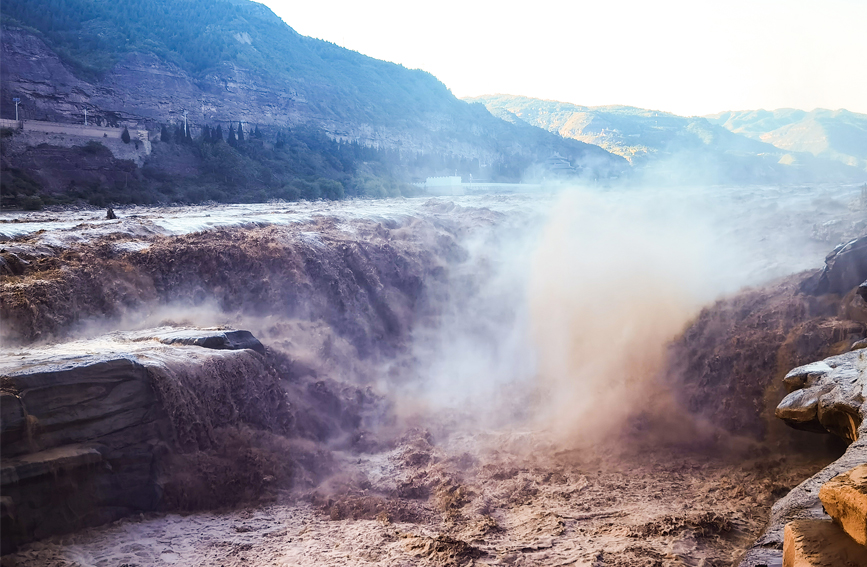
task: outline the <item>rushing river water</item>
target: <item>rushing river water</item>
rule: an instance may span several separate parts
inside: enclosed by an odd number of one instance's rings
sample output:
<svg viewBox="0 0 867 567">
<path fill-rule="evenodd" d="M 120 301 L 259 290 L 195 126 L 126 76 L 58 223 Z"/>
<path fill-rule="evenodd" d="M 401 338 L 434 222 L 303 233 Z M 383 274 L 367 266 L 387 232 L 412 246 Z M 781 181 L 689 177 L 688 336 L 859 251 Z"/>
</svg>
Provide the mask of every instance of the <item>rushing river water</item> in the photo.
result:
<svg viewBox="0 0 867 567">
<path fill-rule="evenodd" d="M 106 220 L 104 210 L 75 210 L 2 213 L 0 226 L 5 268 L 21 270 L 5 283 L 8 298 L 40 297 L 40 303 L 19 308 L 17 340 L 49 342 L 183 319 L 192 324 L 243 326 L 318 379 L 371 388 L 386 401 L 390 419 L 370 426 L 410 431 L 360 454 L 323 440 L 340 472 L 326 482 L 278 492 L 276 501 L 229 512 L 144 517 L 31 544 L 16 556 L 19 565 L 218 564 L 468 564 L 638 564 L 678 557 L 691 564 L 732 561 L 764 521 L 750 510 L 769 507 L 773 491 L 792 485 L 819 466 L 813 461 L 761 463 L 741 454 L 735 461 L 703 455 L 613 451 L 612 441 L 637 410 L 662 414 L 667 407 L 647 378 L 660 371 L 666 346 L 705 303 L 744 287 L 822 265 L 823 258 L 838 242 L 867 228 L 857 186 L 819 187 L 727 187 L 626 190 L 568 190 L 557 193 L 361 201 L 125 208 L 116 210 L 118 220 Z"/>
</svg>

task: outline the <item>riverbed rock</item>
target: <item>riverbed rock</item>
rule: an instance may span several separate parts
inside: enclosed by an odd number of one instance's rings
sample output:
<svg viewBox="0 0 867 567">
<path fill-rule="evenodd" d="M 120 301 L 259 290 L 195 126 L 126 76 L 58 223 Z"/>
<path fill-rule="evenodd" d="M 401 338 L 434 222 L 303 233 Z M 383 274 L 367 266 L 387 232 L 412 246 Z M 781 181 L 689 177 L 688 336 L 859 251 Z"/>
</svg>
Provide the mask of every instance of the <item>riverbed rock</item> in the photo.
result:
<svg viewBox="0 0 867 567">
<path fill-rule="evenodd" d="M 110 521 L 132 513 L 157 509 L 160 503 L 166 454 L 206 450 L 213 445 L 215 428 L 235 424 L 274 430 L 287 420 L 288 406 L 275 374 L 267 368 L 261 343 L 248 332 L 217 328 L 165 328 L 123 333 L 51 346 L 10 349 L 0 354 L 0 483 L 3 495 L 2 520 L 2 550 L 4 554 L 26 541 Z"/>
<path fill-rule="evenodd" d="M 865 372 L 867 365 L 867 352 L 860 349 L 792 370 L 783 380 L 790 392 L 777 407 L 776 416 L 795 428 L 809 428 L 832 433 L 851 442 L 859 438 L 859 430 L 864 420 L 862 405 L 867 387 Z"/>
</svg>

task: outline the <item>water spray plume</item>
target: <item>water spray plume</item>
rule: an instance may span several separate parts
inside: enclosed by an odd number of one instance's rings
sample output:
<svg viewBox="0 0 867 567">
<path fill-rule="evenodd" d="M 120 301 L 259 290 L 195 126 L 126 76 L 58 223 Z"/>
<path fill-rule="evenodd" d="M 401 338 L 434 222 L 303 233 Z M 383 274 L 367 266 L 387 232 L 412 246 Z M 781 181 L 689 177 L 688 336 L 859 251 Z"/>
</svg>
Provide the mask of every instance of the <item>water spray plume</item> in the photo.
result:
<svg viewBox="0 0 867 567">
<path fill-rule="evenodd" d="M 703 245 L 698 234 L 670 214 L 659 216 L 651 208 L 637 204 L 619 206 L 618 214 L 610 214 L 611 202 L 588 192 L 566 192 L 552 214 L 534 258 L 529 293 L 532 338 L 538 353 L 538 380 L 543 393 L 537 420 L 562 444 L 578 446 L 594 445 L 616 433 L 632 414 L 653 413 L 661 401 L 656 378 L 664 366 L 666 346 L 680 332 L 699 307 L 706 288 L 701 267 L 689 261 L 699 256 Z"/>
</svg>

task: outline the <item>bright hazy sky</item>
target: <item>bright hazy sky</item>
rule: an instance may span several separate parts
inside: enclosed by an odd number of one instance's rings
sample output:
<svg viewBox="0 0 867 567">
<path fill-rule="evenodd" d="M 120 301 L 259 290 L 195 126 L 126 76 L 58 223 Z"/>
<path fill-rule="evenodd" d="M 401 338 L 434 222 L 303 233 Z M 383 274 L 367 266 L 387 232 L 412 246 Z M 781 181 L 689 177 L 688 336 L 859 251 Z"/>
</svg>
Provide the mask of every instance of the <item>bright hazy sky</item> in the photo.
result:
<svg viewBox="0 0 867 567">
<path fill-rule="evenodd" d="M 417 3 L 410 0 L 263 0 L 265 4 L 299 33 L 323 39 L 376 58 L 430 71 L 459 97 L 497 93 L 515 94 L 587 105 L 622 104 L 697 116 L 727 110 L 791 108 L 842 108 L 867 114 L 867 0 L 729 0 L 724 2 L 664 0 L 487 2 L 444 0 Z"/>
</svg>

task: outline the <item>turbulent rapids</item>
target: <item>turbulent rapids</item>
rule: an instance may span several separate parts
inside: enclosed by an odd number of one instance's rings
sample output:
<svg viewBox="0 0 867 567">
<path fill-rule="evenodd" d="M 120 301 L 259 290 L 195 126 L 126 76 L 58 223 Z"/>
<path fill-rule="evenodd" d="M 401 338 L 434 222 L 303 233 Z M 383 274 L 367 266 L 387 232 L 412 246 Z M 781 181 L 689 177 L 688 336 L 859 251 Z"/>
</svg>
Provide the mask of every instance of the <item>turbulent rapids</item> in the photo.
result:
<svg viewBox="0 0 867 567">
<path fill-rule="evenodd" d="M 3 467 L 3 565 L 370 565 L 729 565 L 738 562 L 765 529 L 761 545 L 773 551 L 782 537 L 768 521 L 773 503 L 843 454 L 845 443 L 784 427 L 773 411 L 786 394 L 782 379 L 792 368 L 856 349 L 867 335 L 867 305 L 856 291 L 865 264 L 856 246 L 825 257 L 838 244 L 867 234 L 867 223 L 855 187 L 773 189 L 752 187 L 679 191 L 570 191 L 542 197 L 515 196 L 117 210 L 115 221 L 92 209 L 16 214 L 0 223 L 2 350 L 0 357 Z M 805 419 L 800 429 L 834 428 Z"/>
</svg>

